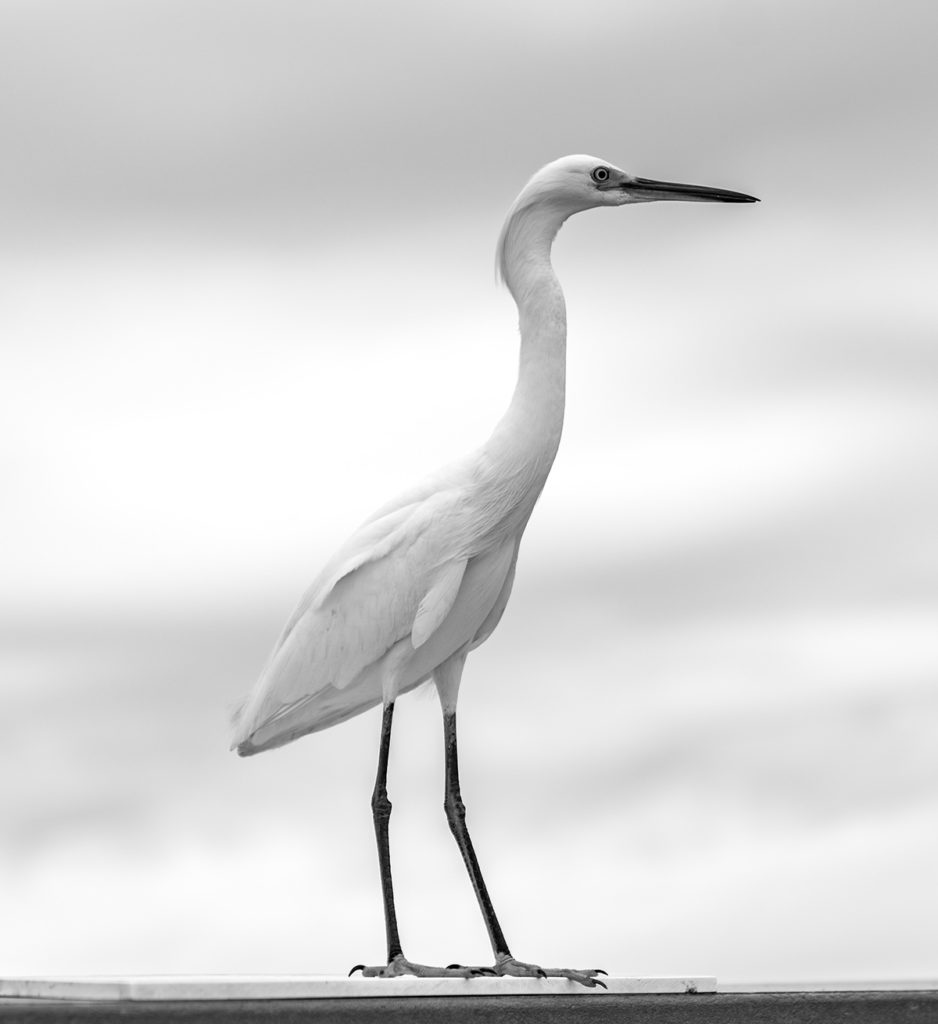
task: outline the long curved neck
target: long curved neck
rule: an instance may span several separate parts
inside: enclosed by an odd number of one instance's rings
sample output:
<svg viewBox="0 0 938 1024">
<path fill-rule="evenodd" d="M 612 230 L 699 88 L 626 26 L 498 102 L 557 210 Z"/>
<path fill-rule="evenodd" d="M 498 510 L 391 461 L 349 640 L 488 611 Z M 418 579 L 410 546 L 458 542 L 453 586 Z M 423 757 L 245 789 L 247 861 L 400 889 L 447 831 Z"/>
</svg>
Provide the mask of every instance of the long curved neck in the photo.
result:
<svg viewBox="0 0 938 1024">
<path fill-rule="evenodd" d="M 512 449 L 515 456 L 534 463 L 545 479 L 559 445 L 564 418 L 566 362 L 566 314 L 563 294 L 550 260 L 551 244 L 568 213 L 546 203 L 516 209 L 510 216 L 500 239 L 499 261 L 501 273 L 518 307 L 521 339 L 519 374 L 512 400 L 492 439 Z"/>
</svg>

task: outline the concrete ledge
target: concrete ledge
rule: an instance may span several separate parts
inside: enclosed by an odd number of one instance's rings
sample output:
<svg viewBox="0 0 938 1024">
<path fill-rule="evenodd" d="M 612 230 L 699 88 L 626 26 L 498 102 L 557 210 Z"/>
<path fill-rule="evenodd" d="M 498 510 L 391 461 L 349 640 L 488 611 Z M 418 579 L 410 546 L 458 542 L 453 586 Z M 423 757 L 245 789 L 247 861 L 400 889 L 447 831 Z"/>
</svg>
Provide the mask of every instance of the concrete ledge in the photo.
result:
<svg viewBox="0 0 938 1024">
<path fill-rule="evenodd" d="M 531 979 L 478 977 L 473 979 L 403 977 L 390 979 L 332 976 L 140 976 L 136 977 L 32 977 L 0 979 L 0 998 L 82 1001 L 228 1001 L 402 998 L 506 996 L 593 996 L 611 994 L 678 994 L 716 992 L 716 978 L 695 976 L 647 978 L 602 978 L 607 988 L 589 988 L 562 978 Z"/>
</svg>

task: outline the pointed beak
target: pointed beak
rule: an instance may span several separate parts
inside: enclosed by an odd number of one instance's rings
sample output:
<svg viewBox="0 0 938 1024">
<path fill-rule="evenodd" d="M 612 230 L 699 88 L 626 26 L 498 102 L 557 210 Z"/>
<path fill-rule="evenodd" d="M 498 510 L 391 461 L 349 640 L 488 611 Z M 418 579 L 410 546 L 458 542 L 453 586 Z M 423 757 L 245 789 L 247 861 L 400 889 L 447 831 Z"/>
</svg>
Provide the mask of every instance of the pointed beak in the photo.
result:
<svg viewBox="0 0 938 1024">
<path fill-rule="evenodd" d="M 676 201 L 711 202 L 746 203 L 759 202 L 757 198 L 743 193 L 704 186 L 667 182 L 635 177 L 621 183 L 620 188 L 639 201 L 671 200 Z"/>
</svg>

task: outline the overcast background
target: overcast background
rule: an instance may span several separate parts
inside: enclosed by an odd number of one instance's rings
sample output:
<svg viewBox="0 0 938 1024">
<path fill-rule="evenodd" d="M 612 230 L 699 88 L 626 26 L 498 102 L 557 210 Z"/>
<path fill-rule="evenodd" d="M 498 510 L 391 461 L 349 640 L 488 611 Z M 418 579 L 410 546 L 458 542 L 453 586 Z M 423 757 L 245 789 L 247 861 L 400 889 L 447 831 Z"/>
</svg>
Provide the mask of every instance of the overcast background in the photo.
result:
<svg viewBox="0 0 938 1024">
<path fill-rule="evenodd" d="M 549 966 L 600 966 L 619 974 L 715 973 L 723 980 L 933 977 L 938 956 L 938 598 L 937 7 L 932 3 L 597 0 L 592 3 L 332 3 L 279 0 L 0 1 L 0 443 L 3 539 L 0 572 L 0 972 L 336 972 L 384 958 L 383 925 L 369 803 L 380 727 L 377 711 L 272 754 L 244 761 L 227 752 L 227 713 L 252 683 L 291 606 L 326 556 L 362 518 L 409 481 L 483 440 L 510 397 L 517 357 L 515 308 L 493 281 L 493 248 L 504 212 L 531 172 L 563 153 L 591 152 L 641 175 L 753 192 L 760 206 L 657 204 L 575 217 L 554 247 L 569 309 L 569 394 L 565 443 L 523 545 L 515 593 L 498 633 L 469 660 L 460 702 L 463 791 L 480 859 L 513 952 Z M 405 951 L 425 963 L 488 962 L 486 935 L 441 809 L 443 746 L 433 693 L 400 702 L 391 767 L 392 846 Z"/>
</svg>

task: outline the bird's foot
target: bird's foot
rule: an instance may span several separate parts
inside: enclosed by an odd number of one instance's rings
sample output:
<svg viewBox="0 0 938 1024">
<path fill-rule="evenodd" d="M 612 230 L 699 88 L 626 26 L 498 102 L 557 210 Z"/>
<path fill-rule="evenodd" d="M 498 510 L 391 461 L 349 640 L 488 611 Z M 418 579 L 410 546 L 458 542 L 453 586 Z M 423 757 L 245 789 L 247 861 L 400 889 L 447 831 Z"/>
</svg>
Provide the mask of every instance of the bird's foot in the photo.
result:
<svg viewBox="0 0 938 1024">
<path fill-rule="evenodd" d="M 470 978 L 486 974 L 491 975 L 497 972 L 491 968 L 470 967 L 454 964 L 447 967 L 438 967 L 419 964 L 409 961 L 401 954 L 392 958 L 388 964 L 383 966 L 368 966 L 361 964 L 357 965 L 349 972 L 349 976 L 360 970 L 363 977 L 388 978 L 406 976 L 433 978 Z"/>
<path fill-rule="evenodd" d="M 597 976 L 607 974 L 603 969 L 586 969 L 582 970 L 558 968 L 543 968 L 537 965 L 519 961 L 512 957 L 504 954 L 498 954 L 494 969 L 499 976 L 532 977 L 544 978 L 549 977 L 562 977 L 588 987 L 608 987 Z"/>
</svg>

